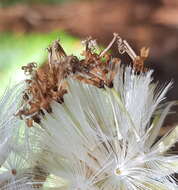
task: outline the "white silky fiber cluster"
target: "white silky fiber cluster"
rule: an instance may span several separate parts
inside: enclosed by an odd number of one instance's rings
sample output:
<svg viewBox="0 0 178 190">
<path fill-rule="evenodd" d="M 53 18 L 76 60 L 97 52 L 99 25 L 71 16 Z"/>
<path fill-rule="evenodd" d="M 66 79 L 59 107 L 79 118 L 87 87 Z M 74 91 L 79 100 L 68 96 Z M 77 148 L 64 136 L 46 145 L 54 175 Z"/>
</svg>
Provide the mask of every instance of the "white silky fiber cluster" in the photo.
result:
<svg viewBox="0 0 178 190">
<path fill-rule="evenodd" d="M 160 88 L 153 82 L 151 70 L 144 73 L 136 74 L 133 68 L 129 67 L 121 67 L 115 78 L 113 88 L 106 87 L 101 89 L 72 79 L 66 79 L 69 87 L 68 93 L 64 95 L 64 103 L 60 104 L 56 102 L 51 103 L 52 113 L 48 113 L 44 111 L 44 116 L 41 116 L 41 122 L 30 128 L 19 118 L 14 115 L 19 108 L 24 85 L 20 84 L 7 90 L 0 103 L 0 190 L 30 190 L 34 189 L 57 190 L 177 190 L 178 186 L 176 182 L 175 175 L 178 171 L 178 156 L 167 151 L 174 146 L 178 138 L 178 127 L 175 127 L 164 136 L 158 139 L 160 129 L 174 102 L 165 103 L 165 96 L 172 83 Z"/>
</svg>

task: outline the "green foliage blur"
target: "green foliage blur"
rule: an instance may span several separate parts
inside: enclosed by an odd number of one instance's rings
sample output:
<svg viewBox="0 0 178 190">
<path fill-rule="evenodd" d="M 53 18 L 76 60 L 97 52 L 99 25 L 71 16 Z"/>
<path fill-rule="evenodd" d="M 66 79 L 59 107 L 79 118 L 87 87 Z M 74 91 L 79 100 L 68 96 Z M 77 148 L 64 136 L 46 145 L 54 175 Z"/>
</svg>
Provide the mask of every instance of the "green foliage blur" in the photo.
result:
<svg viewBox="0 0 178 190">
<path fill-rule="evenodd" d="M 21 33 L 5 32 L 0 32 L 0 96 L 4 92 L 5 88 L 12 84 L 13 84 L 24 79 L 25 77 L 21 67 L 31 62 L 35 62 L 38 64 L 44 63 L 47 59 L 47 53 L 46 49 L 54 40 L 59 39 L 61 43 L 67 54 L 74 54 L 80 56 L 79 52 L 81 52 L 81 44 L 79 40 L 61 31 L 56 31 L 49 33 L 24 33 L 26 34 Z M 18 4 L 50 4 L 63 3 L 70 2 L 78 0 L 0 0 L 0 7 L 5 7 L 12 6 Z"/>
<path fill-rule="evenodd" d="M 72 1 L 76 1 L 74 0 L 1 0 L 0 2 L 0 6 L 9 6 L 17 4 L 44 4 L 44 3 L 48 4 L 63 3 Z"/>
<path fill-rule="evenodd" d="M 44 63 L 47 59 L 47 52 L 46 48 L 56 39 L 60 39 L 61 44 L 65 50 L 68 55 L 73 54 L 79 56 L 81 51 L 81 44 L 79 40 L 69 35 L 64 32 L 60 32 L 56 32 L 48 33 L 34 33 L 26 34 L 4 33 L 0 33 L 0 95 L 9 84 L 13 84 L 25 78 L 23 71 L 22 72 L 21 67 L 31 62 L 35 62 L 38 64 Z"/>
</svg>

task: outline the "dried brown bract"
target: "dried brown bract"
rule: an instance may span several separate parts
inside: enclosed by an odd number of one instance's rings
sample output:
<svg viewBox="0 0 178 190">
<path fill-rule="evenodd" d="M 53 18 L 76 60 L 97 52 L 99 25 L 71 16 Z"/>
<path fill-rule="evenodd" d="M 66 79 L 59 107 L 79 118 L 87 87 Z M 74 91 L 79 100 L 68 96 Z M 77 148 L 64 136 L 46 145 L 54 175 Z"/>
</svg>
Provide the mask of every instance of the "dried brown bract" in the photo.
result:
<svg viewBox="0 0 178 190">
<path fill-rule="evenodd" d="M 28 126 L 29 127 L 33 126 L 33 122 L 40 123 L 40 115 L 44 115 L 44 111 L 45 109 L 48 113 L 52 112 L 51 103 L 53 100 L 61 104 L 64 102 L 64 96 L 68 91 L 67 78 L 72 78 L 88 84 L 93 85 L 99 88 L 103 88 L 107 86 L 112 89 L 113 83 L 114 78 L 118 71 L 120 64 L 121 60 L 118 58 L 113 58 L 108 51 L 112 45 L 116 42 L 118 46 L 118 49 L 121 54 L 126 53 L 131 57 L 133 61 L 133 65 L 137 71 L 144 72 L 144 65 L 143 63 L 148 54 L 148 49 L 141 49 L 141 56 L 136 56 L 134 52 L 125 40 L 124 41 L 117 35 L 119 34 L 115 34 L 111 42 L 106 49 L 99 53 L 97 53 L 99 49 L 97 46 L 96 41 L 90 37 L 84 41 L 85 45 L 85 49 L 82 54 L 84 58 L 80 59 L 72 55 L 68 56 L 63 49 L 58 41 L 54 41 L 52 45 L 48 49 L 49 57 L 48 63 L 45 64 L 38 68 L 36 63 L 30 63 L 26 66 L 23 66 L 22 68 L 26 74 L 30 76 L 30 79 L 26 80 L 27 85 L 27 89 L 25 90 L 23 98 L 24 100 L 22 107 L 17 114 L 23 119 L 25 119 Z"/>
<path fill-rule="evenodd" d="M 143 47 L 140 51 L 140 56 L 138 56 L 134 59 L 133 64 L 134 68 L 135 66 L 135 71 L 138 72 L 146 72 L 147 70 L 147 68 L 145 68 L 144 63 L 144 62 L 147 58 L 149 54 L 149 48 L 147 48 Z"/>
</svg>

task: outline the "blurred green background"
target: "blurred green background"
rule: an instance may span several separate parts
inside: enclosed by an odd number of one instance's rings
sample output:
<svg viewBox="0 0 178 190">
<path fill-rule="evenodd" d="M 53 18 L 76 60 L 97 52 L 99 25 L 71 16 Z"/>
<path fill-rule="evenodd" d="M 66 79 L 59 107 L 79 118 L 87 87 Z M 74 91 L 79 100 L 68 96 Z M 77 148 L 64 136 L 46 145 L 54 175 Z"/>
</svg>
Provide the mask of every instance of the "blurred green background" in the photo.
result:
<svg viewBox="0 0 178 190">
<path fill-rule="evenodd" d="M 54 40 L 59 39 L 67 54 L 74 54 L 80 57 L 81 44 L 78 38 L 71 35 L 64 31 L 57 29 L 53 31 L 49 32 L 34 32 L 26 33 L 19 31 L 16 32 L 7 30 L 8 31 L 1 31 L 0 34 L 0 91 L 0 95 L 2 95 L 5 89 L 9 84 L 13 84 L 24 79 L 25 77 L 21 67 L 25 65 L 30 62 L 35 62 L 39 64 L 39 65 L 43 63 L 47 60 L 47 53 L 46 49 Z M 53 5 L 65 3 L 72 1 L 73 0 L 0 0 L 0 6 L 2 9 L 18 5 L 22 6 L 37 5 L 45 4 L 43 5 Z"/>
<path fill-rule="evenodd" d="M 45 3 L 49 4 L 62 3 L 69 1 L 73 1 L 71 0 L 1 0 L 0 5 L 3 6 L 11 6 L 17 4 L 38 4 Z"/>
<path fill-rule="evenodd" d="M 21 34 L 12 33 L 6 32 L 8 33 L 0 33 L 0 74 L 1 78 L 0 89 L 0 93 L 1 95 L 5 88 L 6 87 L 10 81 L 10 83 L 17 82 L 25 78 L 25 77 L 22 70 L 21 71 L 21 66 L 25 65 L 30 62 L 35 62 L 39 64 L 43 63 L 47 58 L 47 53 L 46 49 L 53 40 L 60 39 L 60 41 L 65 50 L 68 54 L 72 54 L 79 55 L 79 50 L 81 50 L 81 45 L 79 40 L 64 32 L 58 31 L 55 32 L 47 33 L 43 34 L 39 33 Z"/>
</svg>

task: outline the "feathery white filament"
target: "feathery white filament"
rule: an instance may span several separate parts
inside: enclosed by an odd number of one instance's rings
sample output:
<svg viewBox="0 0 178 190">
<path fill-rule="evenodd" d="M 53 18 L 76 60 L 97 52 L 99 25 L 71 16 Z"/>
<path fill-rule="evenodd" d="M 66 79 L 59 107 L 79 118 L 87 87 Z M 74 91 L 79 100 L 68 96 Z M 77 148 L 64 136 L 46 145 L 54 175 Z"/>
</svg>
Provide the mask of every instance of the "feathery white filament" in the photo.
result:
<svg viewBox="0 0 178 190">
<path fill-rule="evenodd" d="M 41 116 L 41 123 L 29 129 L 22 123 L 13 114 L 19 104 L 14 100 L 18 97 L 12 97 L 12 102 L 8 103 L 11 94 L 15 90 L 9 91 L 1 102 L 2 107 L 5 107 L 6 111 L 0 110 L 0 187 L 2 190 L 36 189 L 84 190 L 176 190 L 178 187 L 172 175 L 178 172 L 178 156 L 166 154 L 166 151 L 174 145 L 178 138 L 178 132 L 177 127 L 173 129 L 158 141 L 156 141 L 161 127 L 165 118 L 174 102 L 166 105 L 164 109 L 158 109 L 158 105 L 164 100 L 167 90 L 171 87 L 171 82 L 162 90 L 158 91 L 157 85 L 152 82 L 152 71 L 150 71 L 137 75 L 132 67 L 127 67 L 123 70 L 122 66 L 114 81 L 114 88 L 106 88 L 101 89 L 70 79 L 66 79 L 69 86 L 68 92 L 64 97 L 64 103 L 60 104 L 56 102 L 51 103 L 52 113 L 48 113 L 44 110 L 44 116 Z"/>
</svg>

